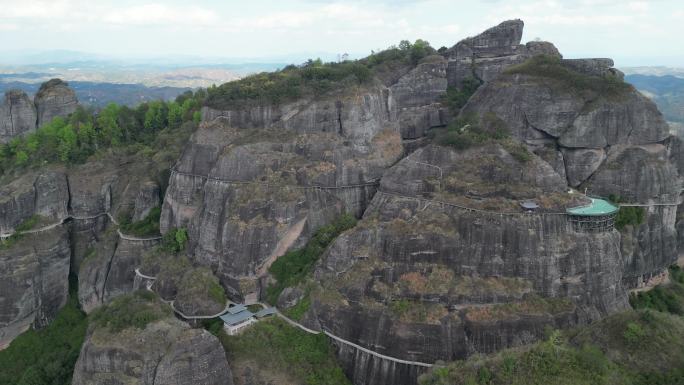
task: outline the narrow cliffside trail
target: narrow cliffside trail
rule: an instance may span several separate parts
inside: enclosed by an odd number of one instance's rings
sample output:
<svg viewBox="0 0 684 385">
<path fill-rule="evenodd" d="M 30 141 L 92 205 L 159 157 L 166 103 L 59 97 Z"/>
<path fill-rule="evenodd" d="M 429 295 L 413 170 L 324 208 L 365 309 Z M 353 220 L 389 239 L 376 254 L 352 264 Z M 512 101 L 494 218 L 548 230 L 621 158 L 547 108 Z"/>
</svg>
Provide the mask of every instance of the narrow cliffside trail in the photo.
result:
<svg viewBox="0 0 684 385">
<path fill-rule="evenodd" d="M 61 221 L 38 228 L 24 231 L 20 234 L 33 234 L 48 231 L 64 224 L 70 220 L 88 220 L 97 218 L 105 215 L 107 215 L 114 225 L 119 226 L 119 224 L 109 212 L 107 212 L 87 217 L 68 216 L 62 219 Z M 162 238 L 162 236 L 147 237 L 147 238 L 131 236 L 123 234 L 118 228 L 117 232 L 120 238 L 130 241 L 141 241 L 139 242 L 158 240 Z M 11 233 L 6 233 L 0 234 L 0 239 L 6 239 L 17 233 L 15 232 Z"/>
</svg>

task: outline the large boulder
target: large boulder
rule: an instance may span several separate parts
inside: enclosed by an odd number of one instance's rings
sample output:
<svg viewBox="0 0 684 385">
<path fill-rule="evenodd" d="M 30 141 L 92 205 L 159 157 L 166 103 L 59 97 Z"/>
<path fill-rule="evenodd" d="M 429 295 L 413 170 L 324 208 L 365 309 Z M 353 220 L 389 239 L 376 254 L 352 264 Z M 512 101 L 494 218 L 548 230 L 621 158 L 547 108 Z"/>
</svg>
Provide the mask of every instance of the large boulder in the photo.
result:
<svg viewBox="0 0 684 385">
<path fill-rule="evenodd" d="M 28 133 L 35 130 L 37 118 L 36 109 L 32 101 L 25 92 L 18 90 L 10 90 L 5 93 L 3 104 L 0 107 L 0 143 L 6 143 L 15 137 Z"/>
<path fill-rule="evenodd" d="M 478 35 L 464 39 L 444 53 L 448 61 L 447 76 L 449 85 L 460 88 L 465 79 L 473 78 L 485 83 L 494 79 L 508 67 L 522 62 L 530 57 L 543 54 L 559 57 L 561 56 L 557 49 L 549 42 L 531 42 L 526 45 L 520 45 L 524 24 L 522 20 L 509 20 L 489 29 Z"/>
<path fill-rule="evenodd" d="M 120 330 L 109 327 L 96 320 L 89 330 L 74 370 L 72 385 L 98 385 L 121 384 L 158 385 L 196 384 L 209 385 L 233 385 L 232 374 L 227 362 L 224 350 L 216 337 L 202 329 L 192 329 L 186 324 L 174 318 L 168 306 L 158 302 L 140 305 L 139 293 L 133 297 L 126 297 L 109 305 L 123 307 L 118 312 L 145 312 L 146 317 L 154 319 L 145 325 L 131 325 Z"/>
<path fill-rule="evenodd" d="M 75 93 L 73 89 L 69 88 L 67 83 L 59 79 L 53 79 L 42 84 L 34 99 L 37 113 L 37 126 L 40 127 L 47 123 L 51 122 L 56 116 L 65 117 L 75 111 L 78 105 L 78 101 Z"/>
</svg>

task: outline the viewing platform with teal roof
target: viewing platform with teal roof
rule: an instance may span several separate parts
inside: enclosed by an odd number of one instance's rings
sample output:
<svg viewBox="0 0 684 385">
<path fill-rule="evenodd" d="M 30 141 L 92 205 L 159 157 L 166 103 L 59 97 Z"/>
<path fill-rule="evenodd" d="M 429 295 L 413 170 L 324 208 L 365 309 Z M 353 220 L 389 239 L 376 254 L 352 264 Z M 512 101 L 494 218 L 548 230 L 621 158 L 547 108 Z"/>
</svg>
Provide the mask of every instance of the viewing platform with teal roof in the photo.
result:
<svg viewBox="0 0 684 385">
<path fill-rule="evenodd" d="M 612 231 L 614 227 L 615 218 L 619 210 L 619 207 L 604 199 L 590 197 L 591 203 L 587 205 L 569 208 L 566 210 L 575 231 L 586 232 L 599 232 Z"/>
</svg>

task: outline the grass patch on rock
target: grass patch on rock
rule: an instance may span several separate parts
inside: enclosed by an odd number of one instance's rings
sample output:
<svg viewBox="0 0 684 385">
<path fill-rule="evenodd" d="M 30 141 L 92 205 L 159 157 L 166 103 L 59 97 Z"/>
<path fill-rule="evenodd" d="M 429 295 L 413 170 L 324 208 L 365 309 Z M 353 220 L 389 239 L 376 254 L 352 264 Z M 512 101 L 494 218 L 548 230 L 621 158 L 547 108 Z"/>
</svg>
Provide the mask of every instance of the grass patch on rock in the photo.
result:
<svg viewBox="0 0 684 385">
<path fill-rule="evenodd" d="M 319 97 L 329 92 L 346 88 L 370 84 L 377 72 L 385 72 L 397 67 L 417 64 L 422 59 L 437 52 L 424 40 L 417 40 L 414 44 L 404 40 L 398 45 L 373 54 L 365 59 L 350 61 L 323 63 L 320 59 L 308 61 L 300 65 L 289 65 L 278 71 L 260 73 L 214 87 L 209 88 L 206 103 L 209 107 L 217 109 L 238 109 L 264 105 L 276 105 L 308 97 Z"/>
<path fill-rule="evenodd" d="M 310 275 L 314 265 L 331 242 L 343 232 L 355 226 L 357 221 L 351 214 L 345 214 L 334 221 L 329 225 L 322 227 L 316 231 L 311 239 L 305 247 L 287 252 L 286 254 L 278 258 L 269 268 L 269 272 L 277 282 L 268 286 L 266 294 L 266 298 L 269 303 L 275 304 L 279 296 L 286 287 L 295 286 L 303 282 L 306 277 Z"/>
<path fill-rule="evenodd" d="M 554 384 L 575 385 L 669 385 L 684 384 L 684 318 L 679 307 L 684 301 L 684 273 L 678 266 L 670 269 L 671 282 L 632 296 L 630 301 L 635 309 L 610 316 L 590 325 L 569 330 L 552 332 L 545 341 L 520 349 L 508 349 L 493 355 L 473 357 L 433 369 L 419 379 L 420 385 L 456 385 L 465 384 L 492 385 Z"/>
<path fill-rule="evenodd" d="M 547 55 L 537 55 L 518 65 L 512 66 L 506 69 L 503 73 L 510 74 L 519 74 L 545 78 L 551 80 L 556 83 L 559 89 L 572 91 L 580 93 L 585 92 L 590 92 L 606 98 L 618 98 L 623 96 L 628 92 L 632 90 L 632 86 L 615 76 L 610 75 L 602 76 L 591 76 L 580 73 L 571 69 L 563 64 L 559 57 Z"/>
<path fill-rule="evenodd" d="M 90 317 L 93 327 L 106 329 L 112 333 L 116 333 L 128 328 L 144 329 L 148 324 L 164 318 L 172 316 L 172 311 L 170 307 L 160 301 L 157 295 L 148 291 L 140 290 L 130 294 L 124 295 L 116 298 L 112 302 L 97 309 Z"/>
<path fill-rule="evenodd" d="M 309 334 L 291 326 L 279 318 L 272 318 L 267 320 L 260 321 L 237 336 L 228 336 L 220 328 L 217 333 L 219 338 L 225 349 L 233 370 L 240 366 L 240 362 L 249 361 L 258 362 L 259 368 L 284 373 L 289 377 L 296 379 L 298 383 L 309 385 L 349 385 L 350 383 L 335 359 L 333 350 L 326 336 L 322 334 L 316 335 Z"/>
<path fill-rule="evenodd" d="M 430 130 L 429 134 L 436 144 L 453 148 L 460 151 L 490 143 L 498 143 L 512 156 L 519 162 L 527 162 L 531 159 L 532 155 L 523 144 L 511 138 L 509 130 L 505 122 L 493 113 L 486 113 L 481 117 L 470 115 L 457 118 L 445 128 L 439 128 Z"/>
<path fill-rule="evenodd" d="M 158 206 L 151 209 L 147 216 L 139 221 L 131 222 L 130 216 L 124 214 L 118 218 L 122 232 L 129 235 L 139 236 L 139 237 L 159 235 L 159 223 L 161 211 L 161 207 Z"/>
</svg>

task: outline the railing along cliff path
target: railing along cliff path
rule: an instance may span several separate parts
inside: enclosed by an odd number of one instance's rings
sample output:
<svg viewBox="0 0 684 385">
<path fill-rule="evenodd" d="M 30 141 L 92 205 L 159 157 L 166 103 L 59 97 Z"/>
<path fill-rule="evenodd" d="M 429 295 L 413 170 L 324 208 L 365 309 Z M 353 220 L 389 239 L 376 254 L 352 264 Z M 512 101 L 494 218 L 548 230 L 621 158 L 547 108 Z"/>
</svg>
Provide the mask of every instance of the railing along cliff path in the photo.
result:
<svg viewBox="0 0 684 385">
<path fill-rule="evenodd" d="M 417 361 L 406 360 L 382 354 L 369 349 L 347 340 L 341 337 L 337 336 L 326 330 L 318 331 L 311 329 L 291 319 L 283 314 L 276 308 L 275 314 L 289 324 L 309 334 L 318 335 L 322 333 L 337 342 L 348 346 L 381 359 L 401 364 L 425 367 L 429 368 L 436 365 Z M 237 304 L 228 300 L 224 310 L 216 314 L 203 316 L 189 316 L 184 314 L 174 306 L 174 301 L 165 300 L 161 300 L 170 305 L 173 311 L 182 318 L 188 320 L 199 320 L 216 318 L 227 312 L 230 307 Z M 135 273 L 137 277 L 153 281 L 156 281 L 156 277 L 151 276 L 141 273 L 139 268 L 135 268 Z M 258 301 L 257 304 L 265 308 L 269 306 Z M 149 285 L 146 290 L 153 291 Z"/>
<path fill-rule="evenodd" d="M 88 220 L 95 219 L 102 216 L 108 216 L 112 223 L 119 227 L 118 221 L 112 216 L 110 212 L 105 212 L 94 215 L 82 217 L 82 216 L 69 215 L 55 223 L 51 224 L 35 229 L 28 230 L 19 232 L 23 235 L 28 234 L 34 234 L 50 230 L 64 224 L 70 220 Z M 162 238 L 161 236 L 147 237 L 137 237 L 124 234 L 117 228 L 117 235 L 122 239 L 130 241 L 137 241 L 141 242 L 158 240 Z M 11 233 L 4 233 L 0 234 L 0 239 L 6 239 L 17 233 L 16 231 Z"/>
</svg>

